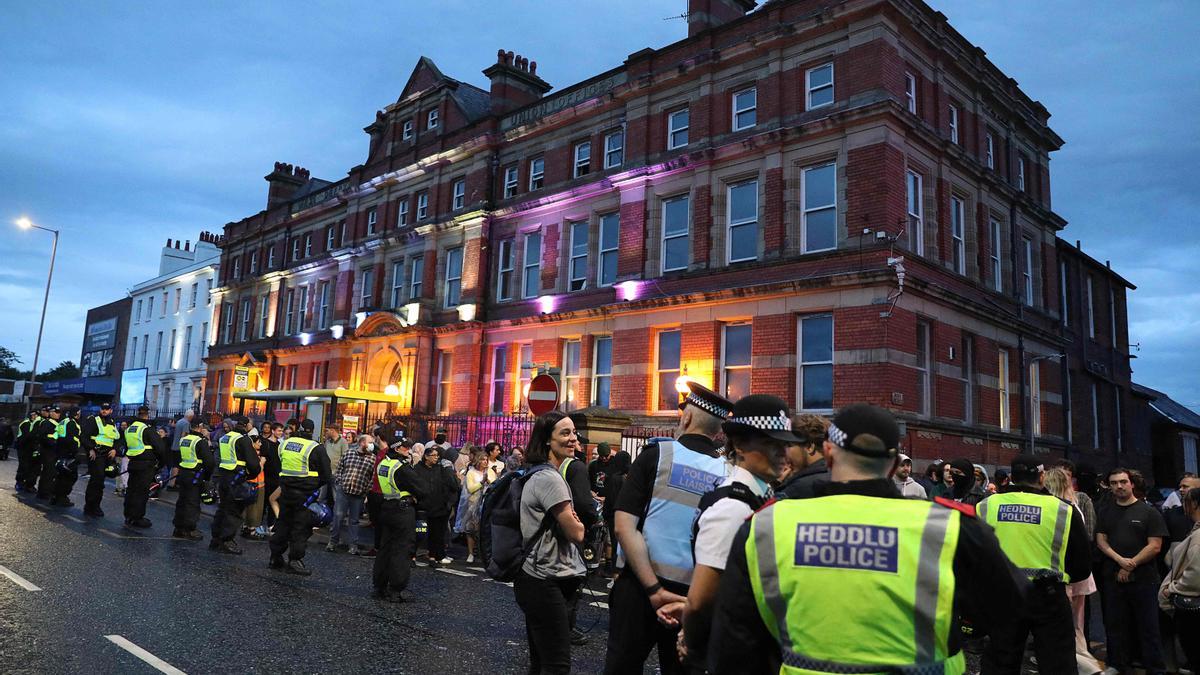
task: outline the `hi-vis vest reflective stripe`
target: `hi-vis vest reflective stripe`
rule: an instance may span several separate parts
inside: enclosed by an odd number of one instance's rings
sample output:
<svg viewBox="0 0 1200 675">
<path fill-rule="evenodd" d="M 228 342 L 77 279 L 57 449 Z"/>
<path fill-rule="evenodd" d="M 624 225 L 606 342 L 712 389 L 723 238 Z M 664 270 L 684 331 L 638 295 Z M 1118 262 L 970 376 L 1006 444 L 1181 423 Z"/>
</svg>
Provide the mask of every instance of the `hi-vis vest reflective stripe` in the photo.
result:
<svg viewBox="0 0 1200 675">
<path fill-rule="evenodd" d="M 140 455 L 147 449 L 142 440 L 142 433 L 144 429 L 149 428 L 147 424 L 141 421 L 135 421 L 127 427 L 124 434 L 126 446 L 126 457 L 135 457 Z"/>
<path fill-rule="evenodd" d="M 319 472 L 311 470 L 309 460 L 313 449 L 317 447 L 318 443 L 311 440 L 300 438 L 291 438 L 283 443 L 279 448 L 279 455 L 281 467 L 280 476 L 296 478 L 317 477 Z"/>
<path fill-rule="evenodd" d="M 93 418 L 97 427 L 98 433 L 92 437 L 92 441 L 98 446 L 103 447 L 112 448 L 119 435 L 115 424 L 105 422 L 102 417 L 97 415 Z"/>
<path fill-rule="evenodd" d="M 710 457 L 671 441 L 660 441 L 658 467 L 651 498 L 642 529 L 652 567 L 657 577 L 690 586 L 694 565 L 691 547 L 690 534 L 702 495 L 716 488 L 729 474 L 731 467 L 722 457 Z"/>
<path fill-rule="evenodd" d="M 966 666 L 962 653 L 948 654 L 955 586 L 953 559 L 958 540 L 961 513 L 929 502 L 847 495 L 780 501 L 754 515 L 746 547 L 749 576 L 760 616 L 781 647 L 781 672 L 789 675 L 827 673 L 894 673 L 906 675 L 962 675 Z"/>
<path fill-rule="evenodd" d="M 57 427 L 59 422 L 49 418 L 45 418 L 44 421 L 49 423 L 48 430 L 45 435 L 46 440 L 54 441 L 57 437 Z"/>
<path fill-rule="evenodd" d="M 220 438 L 219 443 L 219 468 L 232 471 L 247 464 L 237 456 L 235 446 L 237 441 L 243 436 L 240 432 L 231 431 Z"/>
<path fill-rule="evenodd" d="M 57 423 L 55 436 L 56 440 L 59 439 L 67 438 L 69 425 L 76 425 L 74 441 L 77 447 L 80 445 L 80 440 L 78 435 L 79 431 L 77 423 L 73 420 L 69 418 L 64 418 Z"/>
<path fill-rule="evenodd" d="M 1051 495 L 1015 492 L 991 495 L 976 506 L 978 516 L 993 528 L 1004 552 L 1011 562 L 1029 578 L 1042 577 L 1057 579 L 1069 584 L 1071 580 L 1064 570 L 1066 542 L 1068 542 L 1071 517 L 1070 504 Z"/>
<path fill-rule="evenodd" d="M 194 469 L 202 463 L 196 453 L 196 446 L 202 440 L 201 437 L 195 434 L 190 433 L 181 440 L 179 445 L 180 459 L 179 467 L 185 469 Z"/>
<path fill-rule="evenodd" d="M 17 435 L 16 437 L 19 438 L 26 434 L 31 432 L 36 421 L 27 419 L 21 422 L 18 426 Z"/>
<path fill-rule="evenodd" d="M 411 496 L 411 492 L 401 490 L 396 486 L 394 478 L 395 474 L 404 464 L 403 460 L 393 459 L 385 457 L 379 464 L 377 468 L 377 481 L 384 499 L 387 500 L 396 500 Z"/>
<path fill-rule="evenodd" d="M 566 480 L 567 476 L 567 471 L 568 467 L 575 459 L 572 457 L 568 457 L 562 461 L 559 467 L 559 472 L 562 477 Z"/>
</svg>

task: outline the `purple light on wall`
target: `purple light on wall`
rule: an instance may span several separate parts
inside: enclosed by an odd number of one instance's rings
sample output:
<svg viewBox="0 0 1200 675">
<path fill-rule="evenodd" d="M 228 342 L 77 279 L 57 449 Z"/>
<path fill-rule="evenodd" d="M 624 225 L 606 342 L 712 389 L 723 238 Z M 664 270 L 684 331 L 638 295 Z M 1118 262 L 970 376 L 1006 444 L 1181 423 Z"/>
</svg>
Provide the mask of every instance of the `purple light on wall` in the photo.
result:
<svg viewBox="0 0 1200 675">
<path fill-rule="evenodd" d="M 544 295 L 537 298 L 537 302 L 539 310 L 542 314 L 548 314 L 552 313 L 556 310 L 558 302 L 556 297 L 551 295 Z"/>
<path fill-rule="evenodd" d="M 643 282 L 634 280 L 627 280 L 616 285 L 618 296 L 622 301 L 634 301 L 641 297 Z"/>
</svg>

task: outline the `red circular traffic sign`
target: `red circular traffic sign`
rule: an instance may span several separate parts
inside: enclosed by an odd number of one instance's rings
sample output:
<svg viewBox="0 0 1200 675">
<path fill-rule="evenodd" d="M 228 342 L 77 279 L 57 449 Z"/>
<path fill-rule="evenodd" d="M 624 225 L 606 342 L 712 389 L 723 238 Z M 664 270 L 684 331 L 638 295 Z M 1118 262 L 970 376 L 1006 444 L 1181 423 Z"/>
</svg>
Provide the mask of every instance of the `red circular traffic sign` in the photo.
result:
<svg viewBox="0 0 1200 675">
<path fill-rule="evenodd" d="M 559 386 L 556 380 L 549 374 L 542 374 L 533 378 L 529 385 L 528 400 L 528 406 L 531 413 L 535 415 L 542 415 L 556 408 L 559 397 Z"/>
</svg>

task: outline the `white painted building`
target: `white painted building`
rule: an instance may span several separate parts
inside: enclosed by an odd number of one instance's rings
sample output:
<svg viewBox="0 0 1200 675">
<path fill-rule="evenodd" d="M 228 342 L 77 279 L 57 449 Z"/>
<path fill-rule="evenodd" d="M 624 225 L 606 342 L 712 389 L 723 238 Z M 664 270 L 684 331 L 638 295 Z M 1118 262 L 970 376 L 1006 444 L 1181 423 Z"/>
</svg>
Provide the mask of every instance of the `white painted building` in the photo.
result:
<svg viewBox="0 0 1200 675">
<path fill-rule="evenodd" d="M 179 411 L 202 401 L 206 370 L 205 358 L 207 354 L 213 312 L 211 294 L 220 261 L 219 236 L 203 231 L 194 246 L 188 241 L 168 240 L 162 251 L 158 276 L 135 286 L 130 291 L 131 303 L 125 371 L 147 368 L 145 400 L 157 412 Z"/>
</svg>

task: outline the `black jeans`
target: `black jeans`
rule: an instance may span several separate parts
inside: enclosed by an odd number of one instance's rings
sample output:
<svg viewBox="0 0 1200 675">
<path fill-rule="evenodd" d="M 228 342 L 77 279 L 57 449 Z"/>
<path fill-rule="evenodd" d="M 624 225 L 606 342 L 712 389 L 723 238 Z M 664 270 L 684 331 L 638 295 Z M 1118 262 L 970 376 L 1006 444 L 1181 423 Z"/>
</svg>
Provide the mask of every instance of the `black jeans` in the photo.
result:
<svg viewBox="0 0 1200 675">
<path fill-rule="evenodd" d="M 1200 611 L 1186 611 L 1176 610 L 1173 617 L 1177 635 L 1191 670 L 1195 673 L 1200 667 Z"/>
<path fill-rule="evenodd" d="M 382 529 L 379 524 L 383 499 L 381 493 L 368 492 L 366 503 L 367 512 L 371 523 L 373 534 L 373 547 L 377 552 L 382 544 Z"/>
<path fill-rule="evenodd" d="M 131 460 L 128 465 L 128 483 L 124 503 L 124 516 L 126 521 L 136 521 L 145 517 L 150 488 L 156 475 L 156 464 L 152 461 L 145 461 Z"/>
<path fill-rule="evenodd" d="M 88 460 L 88 468 L 89 476 L 85 492 L 85 509 L 90 511 L 99 510 L 104 491 L 106 477 L 104 472 L 110 461 L 107 457 L 108 449 L 101 447 L 96 447 L 96 460 Z"/>
<path fill-rule="evenodd" d="M 389 590 L 399 592 L 407 587 L 410 577 L 412 557 L 415 545 L 415 511 L 412 505 L 402 500 L 385 500 L 381 507 L 378 521 L 373 520 L 373 526 L 381 535 L 381 544 L 378 549 L 373 565 L 373 586 L 381 592 Z"/>
<path fill-rule="evenodd" d="M 609 596 L 609 617 L 621 617 L 620 621 L 610 622 L 604 672 L 608 675 L 621 675 L 632 672 L 642 672 L 644 663 L 652 648 L 657 645 L 661 672 L 665 675 L 673 675 L 687 672 L 679 662 L 676 647 L 678 631 L 664 626 L 659 622 L 647 595 L 631 570 L 625 568 L 615 580 Z"/>
<path fill-rule="evenodd" d="M 446 557 L 448 522 L 449 514 L 443 513 L 435 516 L 431 514 L 427 516 L 427 545 L 430 559 L 437 561 Z"/>
<path fill-rule="evenodd" d="M 180 467 L 175 483 L 177 490 L 176 507 L 173 523 L 176 529 L 185 532 L 195 531 L 197 528 L 201 510 L 200 494 L 201 490 L 201 482 L 195 470 Z"/>
<path fill-rule="evenodd" d="M 529 675 L 569 673 L 571 668 L 569 615 L 570 607 L 582 581 L 579 577 L 540 579 L 530 576 L 522 570 L 514 581 L 514 591 L 517 604 L 525 615 L 526 631 L 529 650 Z"/>
<path fill-rule="evenodd" d="M 1165 667 L 1159 634 L 1157 597 L 1158 585 L 1154 580 L 1119 583 L 1110 575 L 1105 581 L 1102 599 L 1105 629 L 1107 636 L 1108 665 L 1123 671 L 1129 669 L 1131 660 L 1130 653 L 1132 641 L 1136 640 L 1140 648 L 1141 662 L 1146 670 L 1152 672 L 1162 671 Z"/>
<path fill-rule="evenodd" d="M 235 501 L 232 495 L 233 473 L 215 475 L 219 502 L 212 526 L 212 540 L 219 543 L 233 540 L 240 528 L 245 504 Z"/>
<path fill-rule="evenodd" d="M 285 485 L 279 499 L 280 514 L 276 522 L 274 531 L 270 538 L 269 544 L 272 557 L 282 557 L 286 551 L 290 560 L 302 560 L 305 556 L 308 540 L 312 535 L 313 514 L 304 504 L 310 493 L 290 490 Z"/>
<path fill-rule="evenodd" d="M 1015 620 L 992 626 L 990 641 L 982 663 L 982 674 L 987 675 L 1020 674 L 1027 636 L 1032 633 L 1039 671 L 1046 673 L 1074 673 L 1076 668 L 1075 641 L 1073 617 L 1064 584 L 1035 584 L 1029 591 L 1023 614 Z"/>
</svg>

